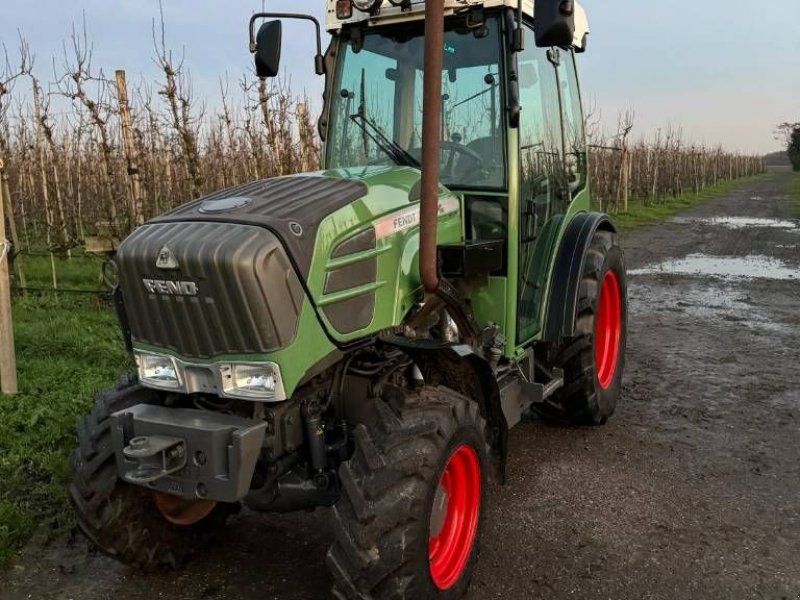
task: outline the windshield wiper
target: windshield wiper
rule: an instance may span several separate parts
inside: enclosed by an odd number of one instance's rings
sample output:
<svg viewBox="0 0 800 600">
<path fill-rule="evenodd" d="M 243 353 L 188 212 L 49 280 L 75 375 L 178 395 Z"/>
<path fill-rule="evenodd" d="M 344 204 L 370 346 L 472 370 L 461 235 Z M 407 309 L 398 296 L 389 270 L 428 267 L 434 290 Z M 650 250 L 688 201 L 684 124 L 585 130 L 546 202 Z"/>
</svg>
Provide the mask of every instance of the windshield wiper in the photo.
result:
<svg viewBox="0 0 800 600">
<path fill-rule="evenodd" d="M 366 138 L 368 137 L 386 154 L 397 164 L 420 168 L 420 163 L 396 142 L 389 137 L 380 127 L 366 116 L 366 94 L 365 69 L 362 68 L 361 74 L 360 91 L 360 101 L 357 113 L 350 115 L 350 119 L 354 122 L 361 128 L 364 139 L 364 151 L 366 156 L 368 150 Z M 371 128 L 371 132 L 367 130 L 367 126 Z"/>
<path fill-rule="evenodd" d="M 387 135 L 381 128 L 359 111 L 357 114 L 350 115 L 350 119 L 357 124 L 368 137 L 386 154 L 397 164 L 412 167 L 421 168 L 420 164 L 412 155 L 396 142 L 391 139 Z M 369 126 L 370 130 L 366 127 Z"/>
</svg>

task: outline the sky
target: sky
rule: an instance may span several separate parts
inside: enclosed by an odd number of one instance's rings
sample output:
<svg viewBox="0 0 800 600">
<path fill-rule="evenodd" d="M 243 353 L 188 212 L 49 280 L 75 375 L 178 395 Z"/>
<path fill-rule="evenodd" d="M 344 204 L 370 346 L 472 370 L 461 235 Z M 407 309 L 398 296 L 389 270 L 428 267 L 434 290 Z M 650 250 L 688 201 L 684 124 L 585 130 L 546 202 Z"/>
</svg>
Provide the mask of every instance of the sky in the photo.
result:
<svg viewBox="0 0 800 600">
<path fill-rule="evenodd" d="M 584 100 L 601 119 L 605 128 L 614 129 L 618 115 L 628 109 L 635 111 L 635 135 L 650 137 L 669 126 L 680 127 L 689 141 L 722 145 L 730 150 L 764 153 L 781 149 L 772 132 L 779 122 L 800 120 L 800 0 L 584 0 L 591 26 L 589 50 L 579 58 Z M 14 54 L 19 31 L 26 37 L 36 57 L 36 69 L 41 80 L 53 79 L 53 57 L 59 65 L 74 22 L 80 28 L 84 14 L 93 52 L 93 65 L 111 75 L 118 68 L 126 69 L 129 81 L 158 78 L 153 58 L 152 24 L 159 11 L 157 0 L 0 0 L 0 41 Z M 262 0 L 163 0 L 168 46 L 185 54 L 185 66 L 190 72 L 195 94 L 211 108 L 219 103 L 219 81 L 226 73 L 234 83 L 252 65 L 247 46 L 247 22 L 251 13 L 262 8 Z M 285 25 L 282 69 L 290 76 L 294 91 L 320 97 L 323 81 L 313 73 L 314 35 L 310 24 L 296 22 Z M 269 11 L 306 11 L 323 20 L 324 0 L 268 0 Z"/>
</svg>

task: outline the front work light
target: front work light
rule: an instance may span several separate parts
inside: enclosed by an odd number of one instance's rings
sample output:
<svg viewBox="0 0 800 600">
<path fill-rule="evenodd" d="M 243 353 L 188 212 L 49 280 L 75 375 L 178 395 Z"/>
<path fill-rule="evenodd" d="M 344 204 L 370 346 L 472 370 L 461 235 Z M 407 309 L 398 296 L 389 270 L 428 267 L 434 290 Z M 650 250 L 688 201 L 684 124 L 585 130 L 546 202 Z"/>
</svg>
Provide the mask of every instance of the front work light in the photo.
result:
<svg viewBox="0 0 800 600">
<path fill-rule="evenodd" d="M 148 384 L 153 387 L 167 389 L 177 389 L 181 387 L 181 382 L 178 369 L 174 359 L 168 356 L 143 352 L 136 352 L 135 357 L 138 368 L 140 380 L 144 383 Z"/>
<path fill-rule="evenodd" d="M 226 396 L 236 398 L 262 400 L 274 400 L 278 397 L 283 398 L 283 388 L 278 367 L 272 363 L 250 364 L 233 364 L 220 365 L 220 373 L 223 385 L 223 391 Z"/>
<path fill-rule="evenodd" d="M 353 6 L 360 11 L 368 13 L 371 13 L 381 4 L 382 0 L 352 0 Z"/>
</svg>

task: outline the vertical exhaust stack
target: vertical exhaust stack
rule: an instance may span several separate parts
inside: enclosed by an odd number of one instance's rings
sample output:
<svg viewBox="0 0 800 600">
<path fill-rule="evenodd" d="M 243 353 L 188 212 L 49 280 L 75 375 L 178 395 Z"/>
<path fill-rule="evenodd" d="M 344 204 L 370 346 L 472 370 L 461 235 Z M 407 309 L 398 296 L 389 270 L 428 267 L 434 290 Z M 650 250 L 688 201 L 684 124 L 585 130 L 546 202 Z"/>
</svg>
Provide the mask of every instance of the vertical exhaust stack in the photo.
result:
<svg viewBox="0 0 800 600">
<path fill-rule="evenodd" d="M 443 61 L 444 15 L 444 0 L 426 0 L 425 9 L 423 111 L 422 146 L 422 162 L 420 232 L 420 253 L 419 260 L 420 276 L 426 293 L 434 294 L 438 291 L 439 285 L 437 262 L 437 236 L 440 154 L 441 108 L 441 77 Z"/>
</svg>

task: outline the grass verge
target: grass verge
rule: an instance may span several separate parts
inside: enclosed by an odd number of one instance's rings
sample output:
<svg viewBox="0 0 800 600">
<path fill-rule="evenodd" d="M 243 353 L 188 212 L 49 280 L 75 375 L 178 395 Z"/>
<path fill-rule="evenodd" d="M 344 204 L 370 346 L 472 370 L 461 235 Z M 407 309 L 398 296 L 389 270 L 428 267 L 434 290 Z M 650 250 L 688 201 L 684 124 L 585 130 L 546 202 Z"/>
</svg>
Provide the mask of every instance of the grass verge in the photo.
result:
<svg viewBox="0 0 800 600">
<path fill-rule="evenodd" d="M 56 273 L 56 281 L 58 289 L 75 290 L 101 290 L 105 287 L 102 281 L 101 271 L 103 260 L 95 255 L 86 255 L 78 250 L 73 250 L 73 255 L 70 259 L 62 256 L 54 256 L 51 263 L 51 258 L 45 254 L 21 255 L 15 259 L 15 265 L 23 268 L 26 280 L 26 286 L 30 288 L 45 289 L 53 288 L 53 266 Z"/>
<path fill-rule="evenodd" d="M 15 299 L 13 307 L 20 393 L 12 397 L 0 395 L 0 548 L 0 566 L 8 562 L 35 532 L 54 533 L 61 531 L 72 523 L 66 491 L 68 480 L 67 456 L 76 443 L 74 432 L 78 419 L 89 410 L 95 391 L 112 386 L 120 372 L 129 365 L 114 314 L 106 302 L 93 297 L 56 296 L 49 294 Z M 84 287 L 97 287 L 98 265 L 89 261 L 76 261 L 65 264 L 64 279 Z M 32 274 L 49 269 L 49 258 L 30 257 L 25 260 Z"/>
<path fill-rule="evenodd" d="M 796 218 L 800 218 L 800 172 L 794 172 L 790 192 L 790 204 L 792 212 Z"/>
<path fill-rule="evenodd" d="M 686 194 L 682 196 L 668 199 L 656 204 L 645 204 L 640 201 L 630 201 L 628 213 L 619 213 L 612 215 L 613 221 L 622 231 L 626 231 L 665 220 L 677 214 L 686 209 L 723 196 L 748 184 L 772 177 L 772 173 L 765 174 L 722 183 L 712 187 L 698 194 Z"/>
</svg>

